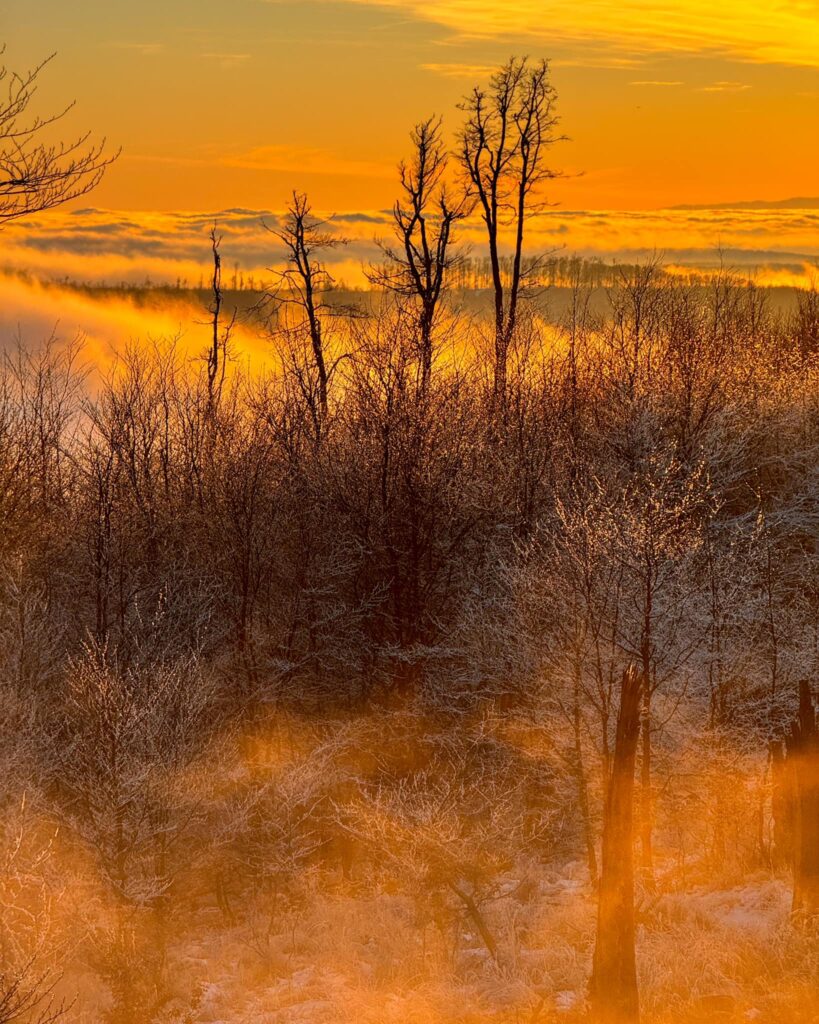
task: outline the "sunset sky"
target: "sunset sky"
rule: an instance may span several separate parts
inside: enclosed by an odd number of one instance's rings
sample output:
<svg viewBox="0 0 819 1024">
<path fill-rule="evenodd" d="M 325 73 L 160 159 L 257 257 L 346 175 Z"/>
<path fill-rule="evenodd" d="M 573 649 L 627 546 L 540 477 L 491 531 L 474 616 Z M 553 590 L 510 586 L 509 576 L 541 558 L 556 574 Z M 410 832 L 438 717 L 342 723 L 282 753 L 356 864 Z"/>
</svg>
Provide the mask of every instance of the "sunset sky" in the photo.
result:
<svg viewBox="0 0 819 1024">
<path fill-rule="evenodd" d="M 294 186 L 308 191 L 318 209 L 341 212 L 385 210 L 395 196 L 395 164 L 406 150 L 406 133 L 415 121 L 432 113 L 443 114 L 450 131 L 458 125 L 457 99 L 511 52 L 551 57 L 563 128 L 570 140 L 555 148 L 552 161 L 568 174 L 550 190 L 559 211 L 648 211 L 679 204 L 715 204 L 819 196 L 819 0 L 665 0 L 503 0 L 331 0 L 145 0 L 131 4 L 101 0 L 6 0 L 0 28 L 9 65 L 22 68 L 57 50 L 40 92 L 43 108 L 76 98 L 70 124 L 105 136 L 124 153 L 90 201 L 99 210 L 157 211 L 280 210 Z M 813 252 L 817 215 L 753 226 L 749 235 L 746 217 L 731 227 L 660 223 L 629 238 L 629 223 L 597 224 L 610 240 L 599 248 L 732 244 Z M 576 245 L 588 248 L 594 232 L 586 221 Z"/>
</svg>

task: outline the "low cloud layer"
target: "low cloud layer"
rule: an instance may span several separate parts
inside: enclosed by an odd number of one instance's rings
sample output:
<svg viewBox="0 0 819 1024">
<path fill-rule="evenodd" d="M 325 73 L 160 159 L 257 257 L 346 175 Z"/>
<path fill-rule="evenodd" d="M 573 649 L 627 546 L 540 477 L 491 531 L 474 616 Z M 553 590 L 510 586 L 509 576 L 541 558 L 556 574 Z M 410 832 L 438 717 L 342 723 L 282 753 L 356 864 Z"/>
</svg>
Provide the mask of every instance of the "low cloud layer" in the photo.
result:
<svg viewBox="0 0 819 1024">
<path fill-rule="evenodd" d="M 86 209 L 35 218 L 4 232 L 1 265 L 6 270 L 27 272 L 47 280 L 116 284 L 145 282 L 196 285 L 207 275 L 210 255 L 209 233 L 214 224 L 223 236 L 222 248 L 226 281 L 229 285 L 234 274 L 257 283 L 270 278 L 270 270 L 282 261 L 281 246 L 270 229 L 278 225 L 280 215 L 270 210 L 232 209 L 215 212 L 148 213 Z M 628 260 L 660 252 L 669 262 L 696 267 L 712 266 L 721 259 L 740 268 L 792 268 L 819 260 L 819 202 L 805 199 L 801 206 L 784 203 L 644 211 L 551 210 L 529 223 L 528 251 Z M 364 284 L 363 267 L 380 258 L 376 240 L 390 238 L 391 216 L 387 209 L 327 215 L 333 229 L 349 243 L 327 254 L 337 280 L 353 286 Z M 476 256 L 483 254 L 481 227 L 478 222 L 462 225 L 459 242 Z"/>
<path fill-rule="evenodd" d="M 282 256 L 276 237 L 270 230 L 280 223 L 274 211 L 239 209 L 197 213 L 138 213 L 87 209 L 34 219 L 4 232 L 0 283 L 0 341 L 6 349 L 19 337 L 29 347 L 55 335 L 61 344 L 81 338 L 87 362 L 103 370 L 129 342 L 177 339 L 180 353 L 196 358 L 208 344 L 207 312 L 181 291 L 82 290 L 68 284 L 142 285 L 147 281 L 191 288 L 207 283 L 210 253 L 209 234 L 215 222 L 221 234 L 225 285 L 264 285 Z M 819 201 L 805 200 L 770 205 L 742 204 L 711 209 L 692 208 L 655 211 L 551 211 L 529 224 L 528 250 L 632 262 L 660 253 L 669 270 L 709 269 L 721 263 L 740 272 L 753 273 L 760 284 L 791 286 L 813 282 L 819 262 Z M 349 212 L 332 218 L 332 227 L 350 243 L 327 254 L 335 280 L 352 286 L 365 285 L 364 267 L 380 257 L 375 238 L 388 238 L 391 228 L 390 211 Z M 273 345 L 255 329 L 238 325 L 234 347 L 237 357 L 257 364 L 273 358 Z M 480 223 L 463 225 L 459 242 L 477 258 L 484 253 Z"/>
<path fill-rule="evenodd" d="M 45 285 L 36 281 L 12 276 L 0 276 L 0 349 L 8 351 L 18 343 L 32 351 L 51 339 L 58 347 L 79 345 L 81 362 L 104 373 L 129 344 L 175 344 L 181 358 L 197 359 L 205 353 L 210 339 L 206 311 L 183 298 L 176 300 L 165 292 L 140 293 L 139 301 L 125 293 L 119 295 L 104 291 L 85 292 L 57 285 Z M 273 349 L 269 339 L 239 323 L 233 331 L 231 351 L 238 362 L 258 365 L 273 359 Z"/>
</svg>

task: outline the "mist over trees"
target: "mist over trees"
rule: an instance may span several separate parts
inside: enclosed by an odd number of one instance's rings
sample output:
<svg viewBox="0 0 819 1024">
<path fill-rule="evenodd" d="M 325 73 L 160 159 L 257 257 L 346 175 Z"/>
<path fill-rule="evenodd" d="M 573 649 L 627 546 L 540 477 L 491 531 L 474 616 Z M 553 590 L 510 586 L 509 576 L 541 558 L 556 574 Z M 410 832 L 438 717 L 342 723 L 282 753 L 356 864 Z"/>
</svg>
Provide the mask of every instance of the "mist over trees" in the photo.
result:
<svg viewBox="0 0 819 1024">
<path fill-rule="evenodd" d="M 547 63 L 514 58 L 464 100 L 453 153 L 435 117 L 413 128 L 383 265 L 368 269 L 380 301 L 360 310 L 328 304 L 327 251 L 344 243 L 298 191 L 270 242 L 277 276 L 258 309 L 278 366 L 258 371 L 232 360 L 217 228 L 210 238 L 214 274 L 200 360 L 184 359 L 172 341 L 124 345 L 110 372 L 91 371 L 76 345 L 9 346 L 0 364 L 0 794 L 0 1021 L 460 1021 L 813 1020 L 819 903 L 819 757 L 814 686 L 819 630 L 816 535 L 819 368 L 814 295 L 802 294 L 794 316 L 774 312 L 765 291 L 724 271 L 696 283 L 672 278 L 654 261 L 601 283 L 576 264 L 566 313 L 550 318 L 536 260 L 525 256 L 525 224 L 545 200 L 558 116 Z M 91 188 L 107 165 L 100 148 L 35 149 L 16 170 L 7 156 L 9 218 Z M 492 301 L 487 313 L 464 311 L 451 292 L 464 259 L 457 227 L 470 214 L 485 223 Z M 11 80 L 6 152 L 15 137 L 13 103 L 24 113 L 36 73 Z"/>
</svg>

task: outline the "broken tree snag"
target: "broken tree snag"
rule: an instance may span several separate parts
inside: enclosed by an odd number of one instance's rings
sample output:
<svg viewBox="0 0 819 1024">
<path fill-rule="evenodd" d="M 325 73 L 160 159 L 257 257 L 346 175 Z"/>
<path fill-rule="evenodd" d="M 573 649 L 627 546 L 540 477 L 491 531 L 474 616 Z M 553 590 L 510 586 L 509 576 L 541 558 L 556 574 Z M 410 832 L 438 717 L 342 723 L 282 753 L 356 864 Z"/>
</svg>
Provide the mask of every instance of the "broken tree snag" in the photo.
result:
<svg viewBox="0 0 819 1024">
<path fill-rule="evenodd" d="M 639 1019 L 635 942 L 633 835 L 635 760 L 640 726 L 641 676 L 632 665 L 623 674 L 614 754 L 604 813 L 597 930 L 589 995 L 593 1020 L 598 1024 L 632 1024 Z"/>
<path fill-rule="evenodd" d="M 792 772 L 785 755 L 785 743 L 779 739 L 769 743 L 769 755 L 771 770 L 771 809 L 772 829 L 771 860 L 774 867 L 790 866 L 793 862 L 794 802 Z"/>
<path fill-rule="evenodd" d="M 792 771 L 794 802 L 794 876 L 793 913 L 814 917 L 819 914 L 819 734 L 816 711 L 808 682 L 803 680 L 800 684 L 798 718 L 793 724 L 787 743 L 787 759 Z"/>
</svg>

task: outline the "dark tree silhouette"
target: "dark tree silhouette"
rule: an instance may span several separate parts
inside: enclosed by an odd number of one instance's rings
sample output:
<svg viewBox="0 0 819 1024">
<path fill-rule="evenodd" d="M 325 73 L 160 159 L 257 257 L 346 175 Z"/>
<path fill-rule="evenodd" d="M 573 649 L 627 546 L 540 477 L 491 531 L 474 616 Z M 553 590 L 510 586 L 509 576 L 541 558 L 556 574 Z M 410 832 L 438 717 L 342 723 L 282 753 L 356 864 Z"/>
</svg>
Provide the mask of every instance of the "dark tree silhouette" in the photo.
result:
<svg viewBox="0 0 819 1024">
<path fill-rule="evenodd" d="M 297 329 L 307 327 L 317 379 L 317 402 L 316 417 L 319 424 L 327 416 L 329 383 L 333 367 L 328 365 L 323 332 L 323 319 L 342 312 L 322 301 L 321 296 L 334 282 L 319 254 L 347 245 L 347 239 L 336 236 L 326 230 L 326 222 L 316 219 L 306 194 L 294 191 L 281 229 L 268 228 L 284 245 L 286 261 L 285 269 L 276 272 L 279 286 L 271 297 L 277 305 L 296 308 L 302 315 L 302 321 L 296 324 Z"/>
<path fill-rule="evenodd" d="M 207 355 L 207 371 L 208 409 L 212 412 L 218 404 L 224 382 L 230 337 L 236 322 L 237 313 L 235 308 L 229 321 L 223 327 L 221 317 L 224 300 L 222 281 L 221 237 L 214 226 L 210 234 L 213 265 L 213 271 L 211 283 L 212 299 L 208 311 L 211 315 L 210 325 L 212 332 L 211 340 Z"/>
<path fill-rule="evenodd" d="M 819 730 L 817 726 L 817 715 L 808 681 L 801 680 L 799 690 L 799 711 L 787 742 L 788 759 L 792 774 L 792 787 L 795 831 L 793 852 L 794 872 L 793 912 L 811 917 L 819 915 Z"/>
<path fill-rule="evenodd" d="M 467 205 L 463 197 L 455 201 L 448 194 L 444 180 L 447 163 L 446 151 L 441 138 L 441 120 L 431 118 L 416 125 L 410 133 L 414 153 L 409 161 L 398 165 L 402 197 L 395 202 L 393 213 L 397 245 L 380 244 L 386 264 L 371 269 L 368 275 L 371 283 L 402 295 L 416 299 L 419 307 L 419 343 L 423 387 L 429 382 L 433 358 L 433 328 L 447 273 L 461 258 L 451 247 L 453 226 L 466 215 Z"/>
<path fill-rule="evenodd" d="M 780 739 L 769 743 L 769 756 L 771 771 L 771 786 L 772 862 L 777 865 L 789 865 L 793 862 L 794 847 L 795 805 L 793 788 L 794 784 L 793 775 L 786 753 L 786 743 Z"/>
<path fill-rule="evenodd" d="M 105 155 L 106 141 L 92 142 L 88 133 L 70 142 L 48 142 L 49 129 L 63 118 L 72 108 L 73 104 L 54 114 L 42 116 L 30 111 L 42 72 L 53 59 L 54 54 L 33 69 L 22 73 L 16 72 L 4 65 L 0 67 L 0 224 L 50 209 L 87 194 L 99 184 L 107 168 L 116 158 L 118 153 Z"/>
<path fill-rule="evenodd" d="M 11 1024 L 24 1020 L 34 1024 L 53 1024 L 66 1017 L 71 1007 L 55 998 L 55 989 L 60 978 L 46 970 L 38 972 L 36 958 L 32 957 L 12 970 L 0 973 L 0 1024 Z"/>
<path fill-rule="evenodd" d="M 476 86 L 460 106 L 467 116 L 460 134 L 459 158 L 466 178 L 468 194 L 476 203 L 486 227 L 494 298 L 495 329 L 494 380 L 496 396 L 502 400 L 506 389 L 508 354 L 517 323 L 519 302 L 526 279 L 537 270 L 537 263 L 524 271 L 523 246 L 525 221 L 543 205 L 535 193 L 544 182 L 558 175 L 545 164 L 546 151 L 558 140 L 555 131 L 558 121 L 554 111 L 556 94 L 550 80 L 549 64 L 545 59 L 533 64 L 526 57 L 511 59 L 492 76 L 488 91 Z M 506 226 L 515 234 L 510 279 L 504 280 L 500 250 L 500 232 Z"/>
</svg>

